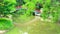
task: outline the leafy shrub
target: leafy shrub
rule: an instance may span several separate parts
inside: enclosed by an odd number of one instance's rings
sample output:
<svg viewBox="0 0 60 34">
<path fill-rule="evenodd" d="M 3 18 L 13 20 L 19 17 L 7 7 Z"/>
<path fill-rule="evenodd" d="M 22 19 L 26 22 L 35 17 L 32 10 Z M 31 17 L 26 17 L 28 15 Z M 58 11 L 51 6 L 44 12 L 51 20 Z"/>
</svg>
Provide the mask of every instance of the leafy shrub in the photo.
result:
<svg viewBox="0 0 60 34">
<path fill-rule="evenodd" d="M 16 0 L 3 0 L 1 1 L 0 2 L 0 15 L 4 15 L 5 16 L 13 12 L 14 12 L 16 3 Z M 3 9 L 3 10 L 2 11 L 2 9 Z"/>
<path fill-rule="evenodd" d="M 0 30 L 5 30 L 9 29 L 13 27 L 13 25 L 12 21 L 5 18 L 0 18 Z"/>
</svg>

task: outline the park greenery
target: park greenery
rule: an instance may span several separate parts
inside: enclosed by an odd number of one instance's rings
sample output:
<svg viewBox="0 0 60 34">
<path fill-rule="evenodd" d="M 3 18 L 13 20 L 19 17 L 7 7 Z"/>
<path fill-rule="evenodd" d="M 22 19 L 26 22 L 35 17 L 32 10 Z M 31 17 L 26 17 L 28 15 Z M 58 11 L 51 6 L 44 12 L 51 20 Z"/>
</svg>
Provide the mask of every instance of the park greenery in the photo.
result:
<svg viewBox="0 0 60 34">
<path fill-rule="evenodd" d="M 36 9 L 36 5 L 37 3 L 41 4 L 41 6 L 43 6 L 42 10 L 43 9 L 43 12 L 41 13 L 41 16 L 38 16 L 42 18 L 45 20 L 45 19 L 50 19 L 52 23 L 53 22 L 53 24 L 55 25 L 54 23 L 58 23 L 58 21 L 60 21 L 60 16 L 59 15 L 60 15 L 60 3 L 59 0 L 0 0 L 0 30 L 6 30 L 14 27 L 14 23 L 16 23 L 19 22 L 20 23 L 21 22 L 25 23 L 26 20 L 26 22 L 32 20 L 34 17 L 32 14 L 35 10 Z M 17 8 L 16 8 L 17 6 L 22 6 L 22 8 L 20 8 L 17 10 Z M 55 26 L 52 26 L 53 27 L 55 28 Z M 10 17 L 10 15 L 13 15 Z M 45 23 L 48 24 L 48 23 Z M 51 27 L 51 24 L 50 24 Z M 39 7 L 38 8 L 39 8 Z M 30 18 L 31 18 L 31 19 Z M 24 21 L 24 22 L 23 21 Z M 40 22 L 40 21 L 39 22 Z M 50 22 L 49 22 L 50 23 Z M 39 23 L 40 24 L 40 23 Z M 39 25 L 38 25 L 39 26 Z"/>
<path fill-rule="evenodd" d="M 14 25 L 11 23 L 14 23 L 10 20 L 6 18 L 0 18 L 0 30 L 7 30 L 13 28 Z"/>
<path fill-rule="evenodd" d="M 8 15 L 8 14 L 13 14 L 15 12 L 15 15 L 16 13 L 20 15 L 21 12 L 23 11 L 23 14 L 25 12 L 25 14 L 24 15 L 29 15 L 30 16 L 32 11 L 33 12 L 36 9 L 36 3 L 40 3 L 43 6 L 43 12 L 41 16 L 42 16 L 42 18 L 46 19 L 45 18 L 48 18 L 50 16 L 54 17 L 52 19 L 56 21 L 58 20 L 59 14 L 60 12 L 59 11 L 60 11 L 59 8 L 60 8 L 59 4 L 60 5 L 58 1 L 55 0 L 46 0 L 44 1 L 44 0 L 37 0 L 35 1 L 35 0 L 18 0 L 18 1 L 17 0 L 0 0 L 0 17 L 2 14 L 4 16 Z M 17 9 L 15 8 L 16 6 L 20 6 L 21 4 L 22 8 L 23 8 L 22 11 L 20 10 L 19 11 L 15 11 Z M 26 9 L 23 11 L 23 9 Z M 19 4 L 19 3 L 21 3 Z M 10 2 L 11 1 L 11 2 Z M 21 2 L 20 1 L 21 1 Z M 2 10 L 3 9 L 3 10 Z"/>
<path fill-rule="evenodd" d="M 21 3 L 23 8 L 26 8 L 27 9 L 25 15 L 31 15 L 31 11 L 32 13 L 36 8 L 36 4 L 39 3 L 43 6 L 43 13 L 41 15 L 43 19 L 49 19 L 49 18 L 54 22 L 55 22 L 59 21 L 60 17 L 59 19 L 60 15 L 59 17 L 60 13 L 60 9 L 59 11 L 60 5 L 60 4 L 59 0 L 55 1 L 57 0 L 44 0 L 46 1 L 42 0 L 22 0 L 24 1 L 21 0 L 17 0 L 20 1 L 24 2 L 22 3 Z M 19 4 L 19 3 L 18 2 L 18 4 Z"/>
<path fill-rule="evenodd" d="M 12 13 L 15 9 L 16 0 L 0 0 L 0 30 L 6 30 L 11 28 L 12 26 L 13 28 L 13 23 L 12 22 L 9 18 L 5 18 L 6 16 Z M 10 1 L 11 1 L 11 2 L 10 3 Z M 8 19 L 9 19 L 9 20 L 8 21 Z"/>
</svg>

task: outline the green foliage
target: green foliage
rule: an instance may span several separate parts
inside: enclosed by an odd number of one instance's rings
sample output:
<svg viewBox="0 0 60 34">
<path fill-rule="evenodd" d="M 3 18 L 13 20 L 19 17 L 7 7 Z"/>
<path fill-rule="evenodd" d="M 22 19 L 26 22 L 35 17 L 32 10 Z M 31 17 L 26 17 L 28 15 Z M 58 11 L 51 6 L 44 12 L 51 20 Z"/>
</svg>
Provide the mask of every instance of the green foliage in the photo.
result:
<svg viewBox="0 0 60 34">
<path fill-rule="evenodd" d="M 31 13 L 32 12 L 36 9 L 35 8 L 37 1 L 31 0 L 32 1 L 28 0 L 24 0 L 24 2 L 27 2 L 23 5 L 21 6 L 26 9 L 26 11 L 25 15 L 29 15 L 30 17 Z M 33 3 L 33 1 L 34 1 L 34 2 Z"/>
<path fill-rule="evenodd" d="M 17 2 L 17 6 L 21 6 L 21 5 L 25 4 L 24 0 L 16 0 Z"/>
<path fill-rule="evenodd" d="M 51 20 L 52 19 L 55 23 L 58 19 L 58 16 L 60 19 L 59 15 L 60 11 L 59 9 L 60 5 L 59 7 L 59 2 L 55 0 L 56 1 L 52 0 L 45 0 L 45 2 L 43 4 L 43 9 L 42 18 L 47 19 L 50 17 L 48 16 L 52 16 Z M 42 0 L 42 2 L 43 2 L 43 1 Z"/>
<path fill-rule="evenodd" d="M 0 16 L 1 14 L 6 15 L 12 13 L 15 9 L 16 0 L 4 0 L 0 1 Z"/>
<path fill-rule="evenodd" d="M 2 14 L 2 17 L 4 17 L 14 12 L 16 3 L 16 0 L 0 0 L 0 18 L 1 16 Z M 0 19 L 0 30 L 5 30 L 10 29 L 14 26 L 13 25 L 12 21 L 6 18 L 1 18 Z"/>
<path fill-rule="evenodd" d="M 59 13 L 60 9 L 59 11 L 60 7 L 60 5 L 59 7 L 60 3 L 58 1 L 54 0 L 24 0 L 25 4 L 22 5 L 22 7 L 27 9 L 25 15 L 30 15 L 30 13 L 34 11 L 36 8 L 36 6 L 37 2 L 43 5 L 43 9 L 42 18 L 44 19 L 48 19 L 50 15 L 51 16 L 53 17 L 51 18 L 53 21 L 57 21 L 59 16 L 60 11 Z"/>
<path fill-rule="evenodd" d="M 0 18 L 0 30 L 7 30 L 12 28 L 13 26 L 13 25 L 12 21 L 6 18 Z"/>
</svg>

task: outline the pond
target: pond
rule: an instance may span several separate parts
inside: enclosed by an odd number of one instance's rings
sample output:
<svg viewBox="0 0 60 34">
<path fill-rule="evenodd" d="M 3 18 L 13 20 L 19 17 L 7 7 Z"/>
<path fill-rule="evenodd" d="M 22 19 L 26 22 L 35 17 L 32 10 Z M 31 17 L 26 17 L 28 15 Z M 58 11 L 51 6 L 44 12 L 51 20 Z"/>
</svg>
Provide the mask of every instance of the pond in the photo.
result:
<svg viewBox="0 0 60 34">
<path fill-rule="evenodd" d="M 43 22 L 39 20 L 37 21 L 36 21 L 33 23 L 26 25 L 21 26 L 17 26 L 5 34 L 60 34 L 60 29 L 59 25 L 58 25 L 55 23 L 53 23 Z"/>
</svg>

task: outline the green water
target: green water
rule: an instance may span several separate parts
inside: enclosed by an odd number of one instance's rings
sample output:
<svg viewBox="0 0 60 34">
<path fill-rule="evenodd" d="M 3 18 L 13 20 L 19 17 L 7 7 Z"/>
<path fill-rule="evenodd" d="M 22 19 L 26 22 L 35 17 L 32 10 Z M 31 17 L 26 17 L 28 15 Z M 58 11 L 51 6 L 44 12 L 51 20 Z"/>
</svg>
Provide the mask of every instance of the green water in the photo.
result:
<svg viewBox="0 0 60 34">
<path fill-rule="evenodd" d="M 60 25 L 59 25 L 55 23 L 51 23 L 45 22 L 37 21 L 33 23 L 25 26 L 19 26 L 21 27 L 17 26 L 10 31 L 5 34 L 60 34 Z"/>
</svg>

